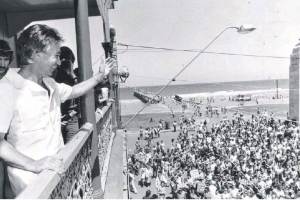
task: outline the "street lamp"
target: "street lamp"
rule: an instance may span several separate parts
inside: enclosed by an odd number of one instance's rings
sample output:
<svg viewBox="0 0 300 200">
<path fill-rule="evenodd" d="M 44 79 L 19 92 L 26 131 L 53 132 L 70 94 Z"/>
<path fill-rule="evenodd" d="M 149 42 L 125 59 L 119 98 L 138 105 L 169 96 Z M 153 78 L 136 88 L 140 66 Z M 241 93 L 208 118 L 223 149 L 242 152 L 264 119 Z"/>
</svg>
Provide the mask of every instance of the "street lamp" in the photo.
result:
<svg viewBox="0 0 300 200">
<path fill-rule="evenodd" d="M 248 33 L 254 31 L 256 28 L 251 25 L 243 25 L 239 27 L 238 27 L 237 31 L 242 34 Z"/>
<path fill-rule="evenodd" d="M 208 43 L 205 48 L 200 51 L 195 57 L 196 58 L 200 55 L 213 43 L 226 31 L 229 29 L 236 29 L 238 33 L 242 34 L 246 34 L 251 32 L 255 30 L 256 28 L 251 25 L 242 25 L 240 26 L 231 26 L 227 27 L 216 36 L 215 37 L 215 38 Z"/>
<path fill-rule="evenodd" d="M 229 29 L 236 29 L 238 33 L 242 34 L 246 34 L 251 32 L 255 30 L 256 28 L 251 25 L 247 25 L 245 24 L 246 25 L 236 26 L 231 26 L 227 27 L 224 29 L 211 40 L 201 51 L 197 53 L 197 55 L 192 58 L 175 76 L 163 87 L 155 94 L 160 95 L 163 90 L 171 84 L 171 82 L 175 81 L 178 76 L 188 67 L 190 66 L 190 64 L 194 62 L 197 58 L 209 48 L 223 33 Z"/>
</svg>

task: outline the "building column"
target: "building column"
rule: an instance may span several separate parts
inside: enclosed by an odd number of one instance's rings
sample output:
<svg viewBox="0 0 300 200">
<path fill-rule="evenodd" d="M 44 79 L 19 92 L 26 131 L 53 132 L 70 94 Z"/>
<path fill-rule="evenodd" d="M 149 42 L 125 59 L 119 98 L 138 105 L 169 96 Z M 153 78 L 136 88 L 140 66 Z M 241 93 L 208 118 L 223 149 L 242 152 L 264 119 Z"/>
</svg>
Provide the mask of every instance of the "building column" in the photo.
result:
<svg viewBox="0 0 300 200">
<path fill-rule="evenodd" d="M 77 49 L 77 53 L 79 72 L 79 80 L 82 81 L 89 79 L 93 75 L 92 70 L 91 54 L 90 39 L 89 25 L 88 14 L 88 0 L 74 0 L 75 15 L 76 33 Z M 80 103 L 81 109 L 81 115 L 82 119 L 81 123 L 89 122 L 93 124 L 94 126 L 93 132 L 92 147 L 91 163 L 93 184 L 94 194 L 96 194 L 95 198 L 100 198 L 103 196 L 103 192 L 101 188 L 101 178 L 99 165 L 98 150 L 98 137 L 96 125 L 95 112 L 95 106 L 94 91 L 92 88 L 85 96 L 81 97 Z"/>
<path fill-rule="evenodd" d="M 299 121 L 299 100 L 300 102 L 299 93 L 299 73 L 300 61 L 299 63 L 300 55 L 300 43 L 298 43 L 294 48 L 291 55 L 290 59 L 289 76 L 289 119 L 297 121 Z"/>
<path fill-rule="evenodd" d="M 103 41 L 102 45 L 104 49 L 106 58 L 111 57 L 113 57 L 113 51 L 112 53 L 113 43 L 113 39 L 111 39 L 112 32 L 111 32 L 109 20 L 108 9 L 105 0 L 97 0 L 97 3 L 103 23 L 104 43 Z M 109 97 L 113 99 L 119 98 L 116 94 L 116 89 L 114 86 L 115 78 L 113 74 L 115 74 L 117 69 L 115 68 L 112 72 L 109 77 L 109 85 L 110 93 L 109 91 L 110 96 Z M 113 121 L 112 119 L 113 130 L 115 133 L 118 126 L 117 119 L 118 109 L 116 106 L 116 102 L 112 104 L 112 115 Z"/>
<path fill-rule="evenodd" d="M 118 65 L 117 48 L 116 35 L 116 31 L 114 28 L 110 28 L 110 35 L 112 50 L 112 56 L 116 61 L 116 65 L 113 72 L 113 93 L 114 93 L 113 97 L 115 101 L 116 123 L 117 128 L 120 129 L 122 128 L 121 121 L 121 115 L 120 96 L 119 80 L 118 69 Z"/>
</svg>

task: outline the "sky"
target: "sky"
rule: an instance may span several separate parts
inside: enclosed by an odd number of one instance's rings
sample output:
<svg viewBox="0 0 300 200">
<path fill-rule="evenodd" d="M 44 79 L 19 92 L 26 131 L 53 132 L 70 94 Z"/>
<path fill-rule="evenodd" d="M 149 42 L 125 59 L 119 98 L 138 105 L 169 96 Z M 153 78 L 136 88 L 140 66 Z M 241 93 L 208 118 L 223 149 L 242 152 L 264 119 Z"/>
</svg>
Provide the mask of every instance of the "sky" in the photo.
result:
<svg viewBox="0 0 300 200">
<path fill-rule="evenodd" d="M 233 29 L 229 29 L 225 32 L 209 47 L 207 51 L 240 54 L 248 54 L 262 56 L 277 56 L 286 58 L 255 57 L 231 55 L 201 54 L 176 80 L 173 84 L 183 84 L 215 82 L 240 81 L 289 78 L 289 58 L 293 48 L 297 44 L 300 37 L 300 0 L 294 0 L 160 0 L 120 0 L 115 2 L 115 9 L 109 11 L 110 22 L 117 32 L 117 42 L 135 45 L 159 47 L 178 49 L 195 49 L 199 50 L 205 47 L 216 35 L 229 26 L 238 26 L 244 24 L 251 24 L 257 28 L 254 32 L 247 34 L 239 34 Z M 123 86 L 163 85 L 175 76 L 198 53 L 140 49 L 133 47 L 125 47 L 119 46 L 118 55 L 118 66 L 127 66 L 131 75 Z M 96 70 L 103 52 L 101 45 L 103 38 L 102 22 L 100 17 L 90 17 L 90 31 L 93 69 Z M 76 44 L 74 18 L 65 20 L 47 21 L 45 23 L 58 29 L 65 39 L 65 45 L 69 46 L 76 54 Z"/>
</svg>

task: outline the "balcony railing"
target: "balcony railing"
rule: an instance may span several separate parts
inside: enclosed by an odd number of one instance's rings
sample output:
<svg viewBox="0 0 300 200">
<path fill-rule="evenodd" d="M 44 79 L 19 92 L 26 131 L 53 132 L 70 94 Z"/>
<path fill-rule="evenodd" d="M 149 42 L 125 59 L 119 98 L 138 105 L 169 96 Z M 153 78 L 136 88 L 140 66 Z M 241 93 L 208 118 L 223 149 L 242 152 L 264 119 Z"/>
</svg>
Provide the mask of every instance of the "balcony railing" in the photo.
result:
<svg viewBox="0 0 300 200">
<path fill-rule="evenodd" d="M 27 198 L 91 198 L 93 190 L 91 184 L 91 169 L 90 165 L 92 134 L 93 128 L 92 124 L 88 123 L 81 127 L 81 128 L 74 138 L 60 151 L 58 156 L 63 158 L 64 162 L 64 166 L 67 170 L 63 176 L 60 176 L 56 173 L 54 171 L 46 170 L 40 173 L 36 180 L 31 184 L 17 197 L 22 199 Z"/>
<path fill-rule="evenodd" d="M 66 171 L 63 175 L 59 175 L 53 171 L 45 170 L 39 174 L 36 180 L 32 184 L 28 185 L 24 191 L 16 197 L 18 198 L 25 199 L 29 198 L 33 199 L 40 198 L 58 198 L 62 199 L 71 198 L 93 198 L 92 176 L 90 162 L 91 164 L 92 141 L 93 129 L 93 125 L 89 123 L 85 123 L 80 129 L 76 135 L 66 145 L 58 154 L 59 157 L 63 158 Z M 115 133 L 112 130 L 112 106 L 110 103 L 102 109 L 102 114 L 96 113 L 97 124 L 96 122 L 98 137 L 98 148 L 99 166 L 102 171 L 101 176 L 102 188 L 104 188 L 106 178 L 108 162 L 109 162 L 109 156 Z"/>
</svg>

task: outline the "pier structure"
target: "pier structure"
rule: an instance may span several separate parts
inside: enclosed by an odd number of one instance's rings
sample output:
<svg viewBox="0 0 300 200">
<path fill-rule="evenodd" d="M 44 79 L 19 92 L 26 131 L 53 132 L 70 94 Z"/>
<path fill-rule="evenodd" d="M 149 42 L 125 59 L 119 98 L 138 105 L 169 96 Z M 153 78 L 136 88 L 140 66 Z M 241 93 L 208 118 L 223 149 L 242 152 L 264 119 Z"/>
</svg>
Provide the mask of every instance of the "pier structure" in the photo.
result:
<svg viewBox="0 0 300 200">
<path fill-rule="evenodd" d="M 135 91 L 134 89 L 133 95 L 144 103 L 148 103 L 155 104 L 160 103 L 162 101 L 162 97 L 158 95 L 156 95 L 150 92 L 146 92 L 140 89 L 136 89 Z"/>
</svg>

